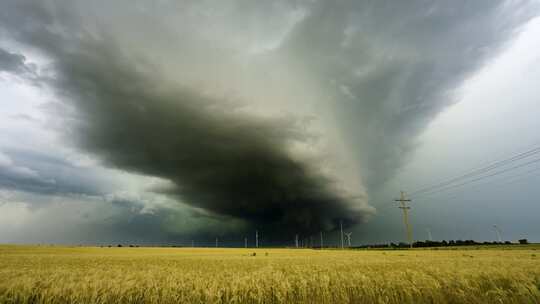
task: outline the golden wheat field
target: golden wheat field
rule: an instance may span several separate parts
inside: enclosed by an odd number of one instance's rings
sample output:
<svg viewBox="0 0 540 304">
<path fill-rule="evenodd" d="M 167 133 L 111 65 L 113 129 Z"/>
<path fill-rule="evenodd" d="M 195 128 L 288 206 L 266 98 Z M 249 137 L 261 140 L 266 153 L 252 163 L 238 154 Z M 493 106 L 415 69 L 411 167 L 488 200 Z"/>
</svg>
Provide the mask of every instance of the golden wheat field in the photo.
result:
<svg viewBox="0 0 540 304">
<path fill-rule="evenodd" d="M 259 249 L 115 248 L 27 246 L 0 246 L 0 303 L 7 303 L 540 303 L 540 247 L 521 247 L 517 249 L 457 250 L 362 250 Z"/>
</svg>

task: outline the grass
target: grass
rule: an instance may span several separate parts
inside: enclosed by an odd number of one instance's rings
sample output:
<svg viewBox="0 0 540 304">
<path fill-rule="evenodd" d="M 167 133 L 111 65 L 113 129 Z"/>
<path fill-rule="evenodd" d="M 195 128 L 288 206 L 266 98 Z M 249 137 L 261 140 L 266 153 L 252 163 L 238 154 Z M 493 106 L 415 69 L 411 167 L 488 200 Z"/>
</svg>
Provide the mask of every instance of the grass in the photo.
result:
<svg viewBox="0 0 540 304">
<path fill-rule="evenodd" d="M 128 248 L 18 246 L 0 245 L 0 303 L 540 303 L 540 248 L 532 246 L 509 250 L 494 248 L 487 250 L 374 250 L 342 251 L 338 250 L 236 249 Z"/>
</svg>

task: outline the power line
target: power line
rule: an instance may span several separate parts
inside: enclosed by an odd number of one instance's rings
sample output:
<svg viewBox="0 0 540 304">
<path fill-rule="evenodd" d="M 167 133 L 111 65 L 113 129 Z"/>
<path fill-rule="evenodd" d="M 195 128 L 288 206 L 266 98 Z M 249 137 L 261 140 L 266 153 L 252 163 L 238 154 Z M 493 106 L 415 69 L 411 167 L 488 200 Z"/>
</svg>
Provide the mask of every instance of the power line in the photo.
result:
<svg viewBox="0 0 540 304">
<path fill-rule="evenodd" d="M 502 174 L 540 161 L 540 159 L 536 159 L 510 168 L 487 175 L 455 185 L 451 185 L 460 180 L 470 178 L 480 174 L 485 173 L 531 156 L 540 153 L 540 147 L 536 147 L 504 159 L 493 161 L 482 167 L 471 170 L 468 172 L 456 177 L 447 180 L 434 185 L 422 188 L 411 193 L 414 194 L 419 194 L 416 198 L 439 193 L 467 185 L 484 179 Z M 515 175 L 511 177 L 515 179 L 505 184 L 511 184 L 523 179 L 519 177 L 524 177 L 535 171 L 540 170 L 540 168 L 535 168 L 535 169 L 524 172 L 524 174 Z M 379 215 L 393 208 L 393 204 L 386 204 L 377 209 Z M 489 182 L 482 185 L 489 184 Z M 442 187 L 442 189 L 437 189 Z"/>
<path fill-rule="evenodd" d="M 530 175 L 540 170 L 540 167 L 539 167 L 523 172 L 520 173 L 522 174 L 517 174 L 501 180 L 490 181 L 483 183 L 474 185 L 473 188 L 478 188 L 476 187 L 488 185 L 495 183 L 496 186 L 501 187 L 513 184 L 522 180 Z M 465 191 L 460 191 L 456 193 L 449 193 L 454 195 L 447 198 L 454 198 L 458 196 L 459 194 L 464 192 Z M 425 194 L 428 195 L 432 195 L 430 194 Z M 531 176 L 535 176 L 537 175 L 533 175 Z M 437 193 L 433 193 L 431 194 L 435 194 Z M 470 189 L 472 188 L 467 188 Z M 384 210 L 386 209 L 381 209 Z"/>
<path fill-rule="evenodd" d="M 518 154 L 508 158 L 496 161 L 486 166 L 474 169 L 464 174 L 458 176 L 438 183 L 430 186 L 419 189 L 410 193 L 411 196 L 427 192 L 431 192 L 433 190 L 453 184 L 461 180 L 473 177 L 493 170 L 512 163 L 526 158 L 536 154 L 540 153 L 540 146 L 532 149 Z"/>
<path fill-rule="evenodd" d="M 498 171 L 492 174 L 483 176 L 476 179 L 470 180 L 466 182 L 441 189 L 434 191 L 422 194 L 414 198 L 418 199 L 422 198 L 425 196 L 429 196 L 456 188 L 462 187 L 479 181 L 487 178 L 492 177 L 529 165 L 533 163 L 540 162 L 540 159 L 536 159 L 523 164 L 522 164 L 500 171 Z M 532 173 L 539 171 L 540 167 L 538 167 L 531 170 L 526 171 L 516 175 L 511 176 L 507 179 L 502 179 L 507 181 L 500 184 L 500 186 L 504 186 L 518 182 Z M 377 209 L 378 214 L 382 214 L 387 211 L 393 208 L 393 204 L 386 204 Z M 501 180 L 491 181 L 475 186 L 487 185 Z M 461 193 L 461 191 L 457 193 Z"/>
<path fill-rule="evenodd" d="M 499 188 L 516 183 L 522 181 L 532 173 L 540 171 L 540 167 L 531 170 L 529 170 L 520 174 L 512 176 L 508 179 L 507 178 L 508 182 L 498 184 Z M 388 211 L 395 207 L 393 204 L 386 204 L 377 208 L 377 215 L 384 215 Z M 454 195 L 447 198 L 456 198 L 459 194 L 465 191 L 460 191 L 456 193 L 449 193 Z M 423 202 L 424 196 L 420 196 L 416 198 L 419 202 Z M 484 183 L 476 186 L 488 185 L 493 183 L 493 181 L 489 181 L 491 182 Z M 436 194 L 444 191 L 438 191 L 440 192 L 434 192 L 425 195 L 431 195 Z M 538 174 L 534 174 L 530 177 L 538 176 Z"/>
<path fill-rule="evenodd" d="M 424 195 L 430 195 L 456 188 L 469 184 L 485 179 L 491 177 L 499 175 L 522 167 L 527 166 L 534 163 L 540 162 L 540 159 L 534 159 L 534 160 L 512 167 L 487 175 L 486 175 L 470 180 L 464 182 L 459 184 L 453 185 L 432 191 L 423 193 L 416 197 L 426 196 Z"/>
<path fill-rule="evenodd" d="M 487 166 L 476 169 L 464 174 L 450 179 L 431 186 L 420 189 L 412 192 L 411 195 L 428 192 L 437 188 L 443 187 L 454 183 L 462 179 L 465 179 L 480 174 L 485 173 L 500 167 L 536 154 L 540 152 L 540 147 L 524 152 L 506 159 L 500 160 L 493 163 Z"/>
</svg>

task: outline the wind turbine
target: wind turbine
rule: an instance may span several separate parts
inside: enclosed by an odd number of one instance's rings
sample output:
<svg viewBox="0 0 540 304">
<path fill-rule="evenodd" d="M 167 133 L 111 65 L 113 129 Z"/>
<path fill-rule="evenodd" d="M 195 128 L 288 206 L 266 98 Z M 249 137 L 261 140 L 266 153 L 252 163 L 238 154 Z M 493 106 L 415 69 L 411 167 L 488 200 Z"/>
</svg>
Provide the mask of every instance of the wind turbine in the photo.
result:
<svg viewBox="0 0 540 304">
<path fill-rule="evenodd" d="M 431 231 L 431 230 L 429 227 L 427 228 L 426 229 L 428 235 L 428 239 L 431 243 L 433 241 Z"/>
<path fill-rule="evenodd" d="M 493 227 L 496 233 L 498 238 L 498 242 L 502 242 L 501 232 L 500 228 L 496 225 L 493 225 Z"/>
<path fill-rule="evenodd" d="M 255 233 L 255 247 L 258 248 L 259 246 L 259 237 L 258 230 L 256 230 Z"/>
<path fill-rule="evenodd" d="M 347 237 L 348 247 L 351 247 L 351 238 L 352 232 L 347 232 L 349 233 L 345 233 L 346 237 Z"/>
</svg>

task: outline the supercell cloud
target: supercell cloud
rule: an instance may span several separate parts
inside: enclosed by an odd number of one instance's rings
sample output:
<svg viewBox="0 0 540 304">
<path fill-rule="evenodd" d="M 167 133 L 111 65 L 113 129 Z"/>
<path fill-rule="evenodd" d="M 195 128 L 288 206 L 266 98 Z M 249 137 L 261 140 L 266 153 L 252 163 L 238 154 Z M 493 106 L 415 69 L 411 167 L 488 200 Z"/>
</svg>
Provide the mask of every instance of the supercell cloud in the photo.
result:
<svg viewBox="0 0 540 304">
<path fill-rule="evenodd" d="M 47 108 L 46 120 L 52 121 L 64 144 L 97 159 L 102 167 L 159 179 L 163 182 L 144 188 L 147 193 L 165 197 L 190 208 L 203 219 L 240 222 L 236 230 L 261 229 L 274 241 L 294 233 L 306 235 L 336 229 L 341 220 L 348 226 L 362 223 L 374 214 L 367 195 L 382 186 L 402 165 L 414 146 L 410 144 L 434 117 L 455 100 L 452 93 L 467 77 L 500 51 L 506 43 L 533 14 L 533 4 L 525 2 L 467 1 L 414 1 L 389 3 L 384 1 L 204 1 L 160 1 L 150 4 L 143 1 L 20 1 L 0 0 L 0 71 L 29 79 L 32 85 L 52 91 L 55 99 Z M 1 187 L 9 188 L 7 181 L 24 185 L 23 191 L 41 193 L 53 182 L 58 195 L 79 193 L 92 196 L 106 195 L 110 189 L 92 180 L 78 190 L 65 179 L 40 179 L 40 173 L 22 164 L 16 166 L 8 154 L 0 154 L 0 168 L 11 168 L 0 173 Z M 154 212 L 154 220 L 171 224 L 166 211 Z M 149 225 L 145 219 L 133 233 L 140 233 L 140 226 Z"/>
</svg>

